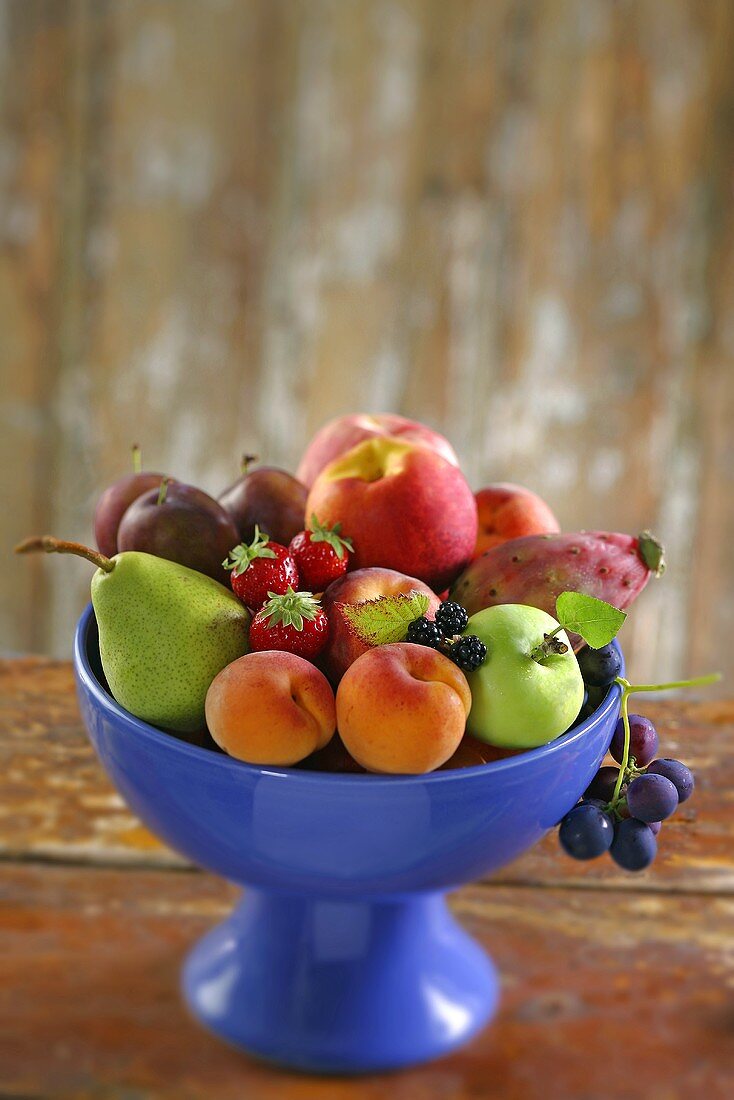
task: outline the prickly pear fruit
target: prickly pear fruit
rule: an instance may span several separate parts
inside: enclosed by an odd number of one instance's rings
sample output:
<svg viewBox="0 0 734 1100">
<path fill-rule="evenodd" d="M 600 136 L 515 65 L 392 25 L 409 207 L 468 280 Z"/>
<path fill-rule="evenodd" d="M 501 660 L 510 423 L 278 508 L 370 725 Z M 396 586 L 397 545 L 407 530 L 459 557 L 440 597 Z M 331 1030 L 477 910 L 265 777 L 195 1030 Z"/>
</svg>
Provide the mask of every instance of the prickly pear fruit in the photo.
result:
<svg viewBox="0 0 734 1100">
<path fill-rule="evenodd" d="M 592 531 L 569 534 L 532 535 L 512 540 L 489 550 L 469 565 L 453 585 L 450 598 L 461 604 L 471 615 L 484 608 L 498 604 L 517 603 L 532 605 L 554 615 L 557 596 L 564 591 L 578 591 L 604 600 L 621 609 L 627 608 L 640 593 L 652 575 L 661 576 L 665 567 L 662 545 L 647 531 L 636 538 L 625 534 Z"/>
</svg>

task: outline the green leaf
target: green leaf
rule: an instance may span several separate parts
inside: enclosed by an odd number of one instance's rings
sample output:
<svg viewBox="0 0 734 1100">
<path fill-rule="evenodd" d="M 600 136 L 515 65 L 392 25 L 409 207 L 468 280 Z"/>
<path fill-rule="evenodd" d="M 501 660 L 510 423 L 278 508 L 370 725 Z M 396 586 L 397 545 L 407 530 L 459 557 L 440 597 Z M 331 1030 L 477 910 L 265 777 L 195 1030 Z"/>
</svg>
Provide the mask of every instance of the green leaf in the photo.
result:
<svg viewBox="0 0 734 1100">
<path fill-rule="evenodd" d="M 627 617 L 625 612 L 602 600 L 580 592 L 566 591 L 558 596 L 556 604 L 556 616 L 563 629 L 580 635 L 591 648 L 598 649 L 608 644 L 616 635 Z"/>
<path fill-rule="evenodd" d="M 429 597 L 424 593 L 414 591 L 407 594 L 379 597 L 356 606 L 347 604 L 340 605 L 352 631 L 364 643 L 370 647 L 404 641 L 410 623 L 424 615 L 429 605 Z"/>
</svg>

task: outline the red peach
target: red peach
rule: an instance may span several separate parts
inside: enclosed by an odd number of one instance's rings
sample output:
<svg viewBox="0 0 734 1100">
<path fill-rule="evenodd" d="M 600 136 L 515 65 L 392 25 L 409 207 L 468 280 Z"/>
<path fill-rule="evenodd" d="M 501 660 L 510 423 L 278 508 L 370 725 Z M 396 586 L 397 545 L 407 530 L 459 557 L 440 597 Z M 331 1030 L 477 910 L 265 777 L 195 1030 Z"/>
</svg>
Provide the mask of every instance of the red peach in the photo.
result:
<svg viewBox="0 0 734 1100">
<path fill-rule="evenodd" d="M 559 533 L 560 527 L 550 508 L 537 494 L 522 486 L 509 483 L 495 483 L 476 492 L 479 528 L 474 558 L 493 547 L 515 538 L 536 534 Z"/>
<path fill-rule="evenodd" d="M 425 615 L 432 620 L 440 601 L 428 586 L 418 579 L 390 569 L 372 567 L 353 571 L 331 584 L 324 593 L 322 604 L 329 622 L 329 634 L 326 647 L 321 656 L 324 668 L 331 681 L 336 684 L 350 665 L 371 647 L 355 635 L 345 614 L 345 607 L 356 607 L 384 596 L 405 595 L 418 591 L 428 598 L 429 604 Z"/>
<path fill-rule="evenodd" d="M 353 414 L 339 417 L 329 422 L 318 431 L 309 444 L 301 460 L 296 476 L 303 483 L 310 488 L 318 475 L 327 465 L 364 440 L 387 435 L 428 447 L 441 455 L 452 464 L 458 466 L 459 462 L 453 448 L 446 438 L 423 424 L 395 414 Z"/>
<path fill-rule="evenodd" d="M 369 771 L 393 774 L 421 774 L 437 768 L 452 756 L 461 741 L 471 704 L 471 693 L 465 676 L 455 664 L 438 651 L 410 643 L 396 643 L 367 650 L 346 672 L 337 691 L 337 722 L 341 738 L 350 755 Z"/>
<path fill-rule="evenodd" d="M 229 755 L 252 764 L 292 766 L 327 744 L 335 731 L 335 703 L 333 691 L 325 676 L 310 663 L 297 655 L 282 651 L 262 651 L 249 653 L 229 664 L 215 677 L 207 693 L 205 707 L 207 725 L 215 742 Z"/>
<path fill-rule="evenodd" d="M 306 515 L 316 514 L 319 520 L 328 526 L 341 522 L 343 530 L 354 542 L 353 568 L 384 566 L 418 578 L 437 590 L 447 587 L 469 561 L 476 543 L 477 515 L 474 497 L 461 471 L 432 450 L 388 437 L 378 437 L 361 443 L 325 468 L 317 478 L 309 493 Z"/>
</svg>

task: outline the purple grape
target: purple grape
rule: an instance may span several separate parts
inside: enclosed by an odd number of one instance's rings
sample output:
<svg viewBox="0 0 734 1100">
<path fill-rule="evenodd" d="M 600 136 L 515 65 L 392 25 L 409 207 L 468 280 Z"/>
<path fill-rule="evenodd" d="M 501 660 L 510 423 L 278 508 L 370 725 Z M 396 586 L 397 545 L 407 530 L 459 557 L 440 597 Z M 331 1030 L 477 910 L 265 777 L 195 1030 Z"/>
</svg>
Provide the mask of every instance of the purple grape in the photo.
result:
<svg viewBox="0 0 734 1100">
<path fill-rule="evenodd" d="M 597 686 L 593 686 L 585 685 L 587 702 L 593 709 L 597 709 L 606 697 L 609 689 L 609 685 Z"/>
<path fill-rule="evenodd" d="M 608 685 L 621 673 L 621 657 L 617 648 L 610 644 L 599 649 L 593 649 L 588 646 L 584 646 L 577 655 L 578 662 L 584 682 L 588 686 L 603 687 Z"/>
<path fill-rule="evenodd" d="M 603 799 L 591 797 L 592 798 L 583 798 L 580 804 L 583 805 L 590 805 L 595 806 L 604 810 L 608 803 L 608 800 L 604 801 Z"/>
<path fill-rule="evenodd" d="M 685 802 L 691 796 L 695 784 L 694 777 L 689 768 L 680 761 L 669 758 L 661 758 L 652 762 L 647 769 L 647 773 L 661 775 L 668 779 L 676 787 L 679 803 Z"/>
<path fill-rule="evenodd" d="M 583 796 L 585 800 L 596 799 L 602 800 L 606 805 L 612 798 L 619 773 L 619 769 L 611 765 L 605 765 L 600 768 L 585 791 Z"/>
<path fill-rule="evenodd" d="M 634 817 L 631 817 L 617 823 L 614 830 L 614 837 L 610 849 L 610 853 L 615 862 L 624 869 L 630 871 L 637 871 L 642 870 L 649 866 L 653 861 L 657 852 L 657 843 L 656 838 L 648 824 Z"/>
<path fill-rule="evenodd" d="M 578 725 L 590 716 L 591 711 L 588 707 L 588 693 L 585 689 L 582 704 L 576 717 L 570 728 Z"/>
<path fill-rule="evenodd" d="M 635 714 L 629 714 L 630 730 L 630 746 L 629 753 L 638 767 L 644 767 L 652 761 L 658 748 L 659 741 L 657 731 L 648 718 Z M 610 746 L 610 752 L 612 756 L 618 763 L 622 763 L 624 748 L 624 724 L 620 717 L 615 729 Z"/>
<path fill-rule="evenodd" d="M 661 830 L 662 824 L 659 820 L 656 822 L 647 822 L 648 826 L 651 830 L 656 837 Z"/>
<path fill-rule="evenodd" d="M 592 716 L 596 708 L 592 706 L 587 702 L 585 702 L 580 709 L 572 728 L 581 724 Z"/>
<path fill-rule="evenodd" d="M 608 686 L 604 687 L 589 687 L 585 686 L 584 700 L 574 724 L 577 725 L 589 718 L 598 708 L 608 692 Z"/>
<path fill-rule="evenodd" d="M 678 806 L 678 795 L 674 784 L 664 776 L 648 772 L 634 779 L 627 788 L 627 804 L 631 817 L 646 822 L 659 822 L 670 816 Z"/>
<path fill-rule="evenodd" d="M 588 860 L 596 858 L 609 849 L 614 835 L 614 828 L 608 815 L 598 806 L 582 802 L 571 809 L 562 820 L 559 830 L 559 841 L 566 854 L 577 860 Z"/>
</svg>

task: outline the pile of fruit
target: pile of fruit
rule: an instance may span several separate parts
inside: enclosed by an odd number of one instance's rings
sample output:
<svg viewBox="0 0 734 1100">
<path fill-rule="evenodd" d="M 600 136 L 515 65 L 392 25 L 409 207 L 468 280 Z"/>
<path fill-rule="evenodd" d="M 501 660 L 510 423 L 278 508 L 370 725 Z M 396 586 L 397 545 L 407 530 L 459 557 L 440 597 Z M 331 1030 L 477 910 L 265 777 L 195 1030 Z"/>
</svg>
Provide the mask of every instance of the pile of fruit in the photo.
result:
<svg viewBox="0 0 734 1100">
<path fill-rule="evenodd" d="M 527 489 L 502 483 L 472 493 L 449 441 L 426 427 L 401 417 L 354 415 L 333 420 L 313 437 L 294 476 L 245 457 L 241 476 L 216 500 L 198 488 L 141 468 L 139 451 L 134 449 L 135 471 L 105 490 L 94 513 L 97 550 L 45 536 L 29 539 L 17 549 L 81 554 L 98 566 L 91 584 L 102 665 L 111 694 L 127 711 L 155 726 L 251 764 L 307 767 L 319 770 L 406 774 L 489 763 L 496 758 L 546 744 L 589 716 L 620 672 L 618 650 L 611 643 L 631 603 L 664 567 L 662 549 L 653 537 L 599 532 L 562 533 L 548 505 Z M 624 708 L 622 730 L 612 747 L 622 767 L 612 782 L 601 774 L 561 826 L 561 843 L 576 858 L 629 851 L 632 831 L 642 825 L 654 842 L 652 826 L 670 812 L 671 788 L 681 800 L 692 784 L 668 760 L 650 764 L 650 736 L 641 718 L 630 733 Z M 617 860 L 625 866 L 646 865 L 624 854 Z"/>
</svg>

